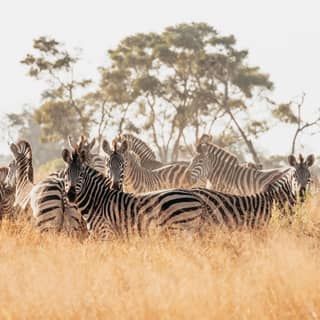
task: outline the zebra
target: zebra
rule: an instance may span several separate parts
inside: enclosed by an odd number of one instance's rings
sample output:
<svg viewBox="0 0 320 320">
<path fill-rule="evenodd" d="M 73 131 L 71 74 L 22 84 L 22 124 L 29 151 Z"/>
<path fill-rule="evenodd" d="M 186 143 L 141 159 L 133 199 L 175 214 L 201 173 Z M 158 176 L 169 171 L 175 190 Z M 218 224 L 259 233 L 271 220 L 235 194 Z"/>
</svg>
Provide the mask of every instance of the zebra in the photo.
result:
<svg viewBox="0 0 320 320">
<path fill-rule="evenodd" d="M 15 176 L 16 182 L 14 207 L 17 209 L 17 213 L 26 213 L 28 216 L 30 205 L 30 192 L 34 185 L 34 177 L 32 161 L 32 150 L 28 141 L 21 140 L 16 143 L 11 143 L 10 148 L 14 158 L 16 165 L 16 171 Z"/>
<path fill-rule="evenodd" d="M 278 176 L 282 169 L 262 170 L 258 170 L 251 168 L 247 168 L 241 165 L 236 157 L 236 156 L 213 144 L 199 143 L 196 147 L 197 154 L 191 160 L 188 170 L 190 171 L 191 183 L 198 181 L 201 176 L 206 177 L 210 184 L 210 188 L 217 191 L 227 193 L 238 195 L 250 195 L 260 193 L 273 179 L 273 178 Z"/>
<path fill-rule="evenodd" d="M 41 233 L 50 231 L 61 232 L 76 237 L 83 238 L 87 236 L 87 229 L 85 223 L 76 206 L 69 203 L 65 194 L 64 175 L 64 170 L 53 173 L 35 185 L 32 190 L 30 196 L 34 220 L 34 225 Z"/>
<path fill-rule="evenodd" d="M 163 163 L 157 160 L 156 161 L 156 156 L 153 150 L 143 141 L 137 137 L 131 134 L 123 134 L 119 136 L 119 141 L 126 141 L 126 142 L 128 146 L 128 150 L 133 152 L 139 156 L 141 162 L 141 166 L 142 166 L 149 169 L 155 169 L 159 168 L 163 166 Z"/>
<path fill-rule="evenodd" d="M 299 196 L 301 202 L 305 202 L 304 201 L 306 197 L 306 194 L 311 185 L 311 176 L 310 167 L 314 164 L 315 160 L 315 158 L 313 154 L 308 155 L 305 161 L 303 157 L 300 153 L 297 160 L 294 155 L 289 155 L 288 157 L 288 161 L 289 165 L 295 169 L 295 173 L 296 179 L 298 184 Z"/>
<path fill-rule="evenodd" d="M 96 141 L 94 137 L 90 143 L 84 136 L 80 136 L 80 138 L 78 144 L 73 143 L 71 136 L 68 136 L 68 139 L 69 145 L 71 149 L 75 149 L 80 148 L 80 151 L 84 150 L 86 154 L 86 160 L 89 165 L 92 166 L 98 171 L 104 174 L 106 174 L 106 159 L 98 153 L 94 153 L 93 150 Z"/>
<path fill-rule="evenodd" d="M 273 177 L 271 181 L 265 186 L 265 190 L 257 194 L 244 196 L 228 194 L 203 188 L 192 189 L 193 192 L 201 197 L 208 207 L 208 212 L 205 221 L 207 225 L 220 225 L 231 229 L 246 228 L 252 229 L 264 226 L 269 223 L 272 213 L 273 206 L 276 206 L 280 209 L 288 208 L 291 212 L 297 202 L 296 193 L 297 184 L 295 178 L 294 171 L 289 168 Z"/>
<path fill-rule="evenodd" d="M 79 211 L 75 205 L 70 204 L 65 194 L 64 177 L 64 170 L 53 173 L 48 177 L 39 182 L 32 190 L 30 197 L 31 197 L 31 204 L 35 225 L 40 232 L 49 231 L 63 232 L 73 236 L 77 236 L 82 238 L 87 236 L 87 230 L 86 225 Z M 105 172 L 105 162 L 103 158 L 103 167 L 102 169 L 101 161 L 102 157 L 91 153 L 95 140 L 92 140 L 90 144 L 82 135 L 78 143 L 72 143 L 71 137 L 68 138 L 69 144 L 72 150 L 80 150 L 85 156 L 84 158 L 86 163 L 94 167 L 96 170 Z"/>
<path fill-rule="evenodd" d="M 143 236 L 149 235 L 155 231 L 161 233 L 182 230 L 194 231 L 199 230 L 203 216 L 206 212 L 206 207 L 201 198 L 187 190 L 177 189 L 149 193 L 138 196 L 117 190 L 111 188 L 111 180 L 84 163 L 83 153 L 74 151 L 71 153 L 68 149 L 64 149 L 62 153 L 62 157 L 66 164 L 66 169 L 65 184 L 67 197 L 71 202 L 76 204 L 87 223 L 88 228 L 92 235 L 102 239 L 107 240 L 120 237 L 128 240 L 133 235 Z"/>
<path fill-rule="evenodd" d="M 124 139 L 119 148 L 117 146 L 118 139 L 115 139 L 113 145 L 113 151 L 106 140 L 103 141 L 102 148 L 105 153 L 109 155 L 109 159 L 112 158 L 112 162 L 109 161 L 109 167 L 111 163 L 113 167 L 118 165 L 118 172 L 123 171 L 124 176 L 123 183 L 123 190 L 127 192 L 132 192 L 136 194 L 165 189 L 180 188 L 190 188 L 198 182 L 196 180 L 194 184 L 190 184 L 190 173 L 187 165 L 181 164 L 170 165 L 154 170 L 149 170 L 141 166 L 137 160 L 136 156 L 132 152 L 128 151 L 128 145 Z M 120 179 L 112 179 L 118 181 Z M 203 184 L 199 183 L 199 187 Z M 114 185 L 115 188 L 120 187 Z M 114 169 L 113 172 L 117 172 Z"/>
<path fill-rule="evenodd" d="M 164 163 L 156 159 L 156 156 L 153 150 L 148 146 L 146 142 L 143 141 L 139 138 L 131 134 L 123 134 L 119 136 L 119 142 L 121 142 L 126 141 L 126 142 L 128 146 L 128 151 L 134 152 L 140 159 L 141 165 L 143 167 L 150 170 L 158 169 L 165 166 L 175 164 L 188 164 L 188 162 L 184 161 L 177 161 L 168 163 Z"/>
<path fill-rule="evenodd" d="M 0 167 L 0 221 L 3 217 L 7 217 L 11 218 L 13 216 L 14 210 L 14 206 L 13 206 L 15 199 L 15 185 L 11 185 L 9 182 L 8 178 L 10 175 L 10 167 L 4 166 L 5 167 Z"/>
<path fill-rule="evenodd" d="M 238 227 L 254 228 L 259 227 L 268 223 L 271 217 L 273 205 L 276 205 L 283 213 L 288 211 L 293 214 L 293 209 L 297 202 L 296 195 L 297 183 L 295 173 L 293 169 L 287 169 L 277 174 L 269 183 L 262 192 L 258 194 L 245 196 L 233 195 L 202 188 L 194 188 L 189 191 L 193 194 L 197 194 L 202 198 L 206 205 L 206 214 L 203 218 L 202 223 L 206 225 L 212 225 L 213 224 L 226 226 L 230 228 L 240 228 Z M 121 185 L 121 181 L 123 173 L 119 172 L 124 167 L 114 166 L 110 165 L 110 174 L 112 178 L 111 185 Z M 113 155 L 109 157 L 112 159 Z"/>
<path fill-rule="evenodd" d="M 263 165 L 259 163 L 258 164 L 251 162 L 248 162 L 244 163 L 241 165 L 247 168 L 251 168 L 257 170 L 263 170 Z"/>
</svg>

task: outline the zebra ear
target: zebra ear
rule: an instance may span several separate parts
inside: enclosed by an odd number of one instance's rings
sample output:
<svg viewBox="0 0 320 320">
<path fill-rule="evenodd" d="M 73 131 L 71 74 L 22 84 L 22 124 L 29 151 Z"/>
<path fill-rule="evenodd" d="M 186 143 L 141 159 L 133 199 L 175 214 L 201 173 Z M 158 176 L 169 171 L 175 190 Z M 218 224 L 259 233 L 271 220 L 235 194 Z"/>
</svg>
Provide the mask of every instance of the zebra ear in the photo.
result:
<svg viewBox="0 0 320 320">
<path fill-rule="evenodd" d="M 67 149 L 63 149 L 62 153 L 62 157 L 65 163 L 69 164 L 71 162 L 72 158 L 70 151 Z"/>
<path fill-rule="evenodd" d="M 104 139 L 102 144 L 102 148 L 105 153 L 109 155 L 113 154 L 112 153 L 112 151 L 110 145 L 108 141 Z"/>
<path fill-rule="evenodd" d="M 13 142 L 10 146 L 10 149 L 12 153 L 14 156 L 15 157 L 19 156 L 17 155 L 19 154 L 17 145 L 14 143 Z"/>
<path fill-rule="evenodd" d="M 288 158 L 288 162 L 291 166 L 295 167 L 297 165 L 297 161 L 294 155 L 289 155 Z"/>
<path fill-rule="evenodd" d="M 205 144 L 201 143 L 197 145 L 196 150 L 198 153 L 203 155 L 207 153 L 208 149 L 208 146 Z"/>
<path fill-rule="evenodd" d="M 308 167 L 310 167 L 314 164 L 315 160 L 315 156 L 313 154 L 309 154 L 311 155 L 307 155 L 309 156 L 307 157 L 305 162 Z"/>
<path fill-rule="evenodd" d="M 120 149 L 119 147 L 119 152 L 123 154 L 124 153 L 126 152 L 128 148 L 128 144 L 126 140 L 125 139 L 122 143 Z"/>
</svg>

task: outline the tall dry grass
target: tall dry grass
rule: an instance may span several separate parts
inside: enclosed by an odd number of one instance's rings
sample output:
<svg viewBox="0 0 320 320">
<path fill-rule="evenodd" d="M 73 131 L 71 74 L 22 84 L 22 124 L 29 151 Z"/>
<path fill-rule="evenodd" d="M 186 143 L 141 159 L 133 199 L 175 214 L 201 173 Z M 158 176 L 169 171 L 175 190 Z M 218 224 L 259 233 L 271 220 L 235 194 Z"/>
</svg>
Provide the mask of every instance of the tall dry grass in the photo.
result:
<svg viewBox="0 0 320 320">
<path fill-rule="evenodd" d="M 275 217 L 267 228 L 258 231 L 226 232 L 214 230 L 203 238 L 182 236 L 172 239 L 134 239 L 128 243 L 120 241 L 104 243 L 92 241 L 79 242 L 62 236 L 37 234 L 27 222 L 22 220 L 13 223 L 4 221 L 0 228 L 0 319 L 206 319 L 318 319 L 320 314 L 320 242 L 319 197 L 314 197 L 300 209 L 292 224 L 286 220 Z"/>
</svg>

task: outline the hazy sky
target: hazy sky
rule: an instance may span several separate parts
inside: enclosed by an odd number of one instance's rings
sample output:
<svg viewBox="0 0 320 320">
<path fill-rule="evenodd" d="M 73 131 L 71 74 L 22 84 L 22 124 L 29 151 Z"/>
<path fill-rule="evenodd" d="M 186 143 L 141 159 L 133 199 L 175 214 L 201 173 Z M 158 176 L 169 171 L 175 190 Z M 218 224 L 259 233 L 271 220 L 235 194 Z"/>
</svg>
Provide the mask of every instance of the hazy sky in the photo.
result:
<svg viewBox="0 0 320 320">
<path fill-rule="evenodd" d="M 144 0 L 129 1 L 67 0 L 45 1 L 31 0 L 25 1 L 11 0 L 2 3 L 0 15 L 0 39 L 1 43 L 0 66 L 0 86 L 1 90 L 0 109 L 1 118 L 5 112 L 19 111 L 24 104 L 38 105 L 42 86 L 38 82 L 27 77 L 25 68 L 19 62 L 32 47 L 32 40 L 41 35 L 51 36 L 71 47 L 80 47 L 84 50 L 82 56 L 84 60 L 81 70 L 82 75 L 97 77 L 97 67 L 106 64 L 106 50 L 115 46 L 123 37 L 138 32 L 161 31 L 167 26 L 183 22 L 207 22 L 223 34 L 235 34 L 239 48 L 249 48 L 249 63 L 261 66 L 262 71 L 269 73 L 275 84 L 274 96 L 280 101 L 286 101 L 306 91 L 305 114 L 311 120 L 318 116 L 317 110 L 320 106 L 320 83 L 318 75 L 320 71 L 320 22 L 319 17 L 320 1 L 273 0 L 265 1 L 250 0 L 190 1 L 164 0 L 160 1 Z M 288 153 L 291 132 L 288 128 L 278 127 L 260 139 L 258 145 L 271 153 Z M 309 138 L 304 136 L 301 141 L 305 147 L 304 152 L 318 152 L 320 135 Z M 6 143 L 0 143 L 0 151 L 8 152 Z"/>
</svg>

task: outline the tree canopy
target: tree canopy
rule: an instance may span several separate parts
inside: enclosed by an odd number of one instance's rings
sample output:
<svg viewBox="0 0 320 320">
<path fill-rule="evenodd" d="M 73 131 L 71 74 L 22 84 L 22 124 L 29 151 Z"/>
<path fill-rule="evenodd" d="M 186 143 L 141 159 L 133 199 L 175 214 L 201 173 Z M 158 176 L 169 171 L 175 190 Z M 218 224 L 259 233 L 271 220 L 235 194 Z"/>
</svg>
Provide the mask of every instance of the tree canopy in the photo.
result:
<svg viewBox="0 0 320 320">
<path fill-rule="evenodd" d="M 76 77 L 76 71 L 81 57 L 75 50 L 67 50 L 63 44 L 53 38 L 41 37 L 34 40 L 32 52 L 27 54 L 21 62 L 27 67 L 28 75 L 38 81 L 43 81 L 48 85 L 42 94 L 41 104 L 31 113 L 32 120 L 39 126 L 39 135 L 43 143 L 63 143 L 69 135 L 92 134 L 97 136 L 100 144 L 106 133 L 121 133 L 127 131 L 139 134 L 147 141 L 151 141 L 162 161 L 176 160 L 193 153 L 192 145 L 204 133 L 213 134 L 216 143 L 240 155 L 248 152 L 256 164 L 261 161 L 259 153 L 255 146 L 255 140 L 269 129 L 269 123 L 258 116 L 262 107 L 261 100 L 271 101 L 270 94 L 274 86 L 269 75 L 256 66 L 249 63 L 249 50 L 239 48 L 236 39 L 233 35 L 223 35 L 213 27 L 205 23 L 184 23 L 170 26 L 159 33 L 152 32 L 135 34 L 122 39 L 116 47 L 109 50 L 105 66 L 99 67 L 100 79 L 96 85 L 91 79 Z M 299 134 L 306 124 L 293 109 L 293 103 L 274 104 L 270 116 L 279 121 L 297 126 Z M 19 126 L 11 113 L 10 118 L 14 126 Z M 21 115 L 16 116 L 19 121 Z"/>
</svg>

